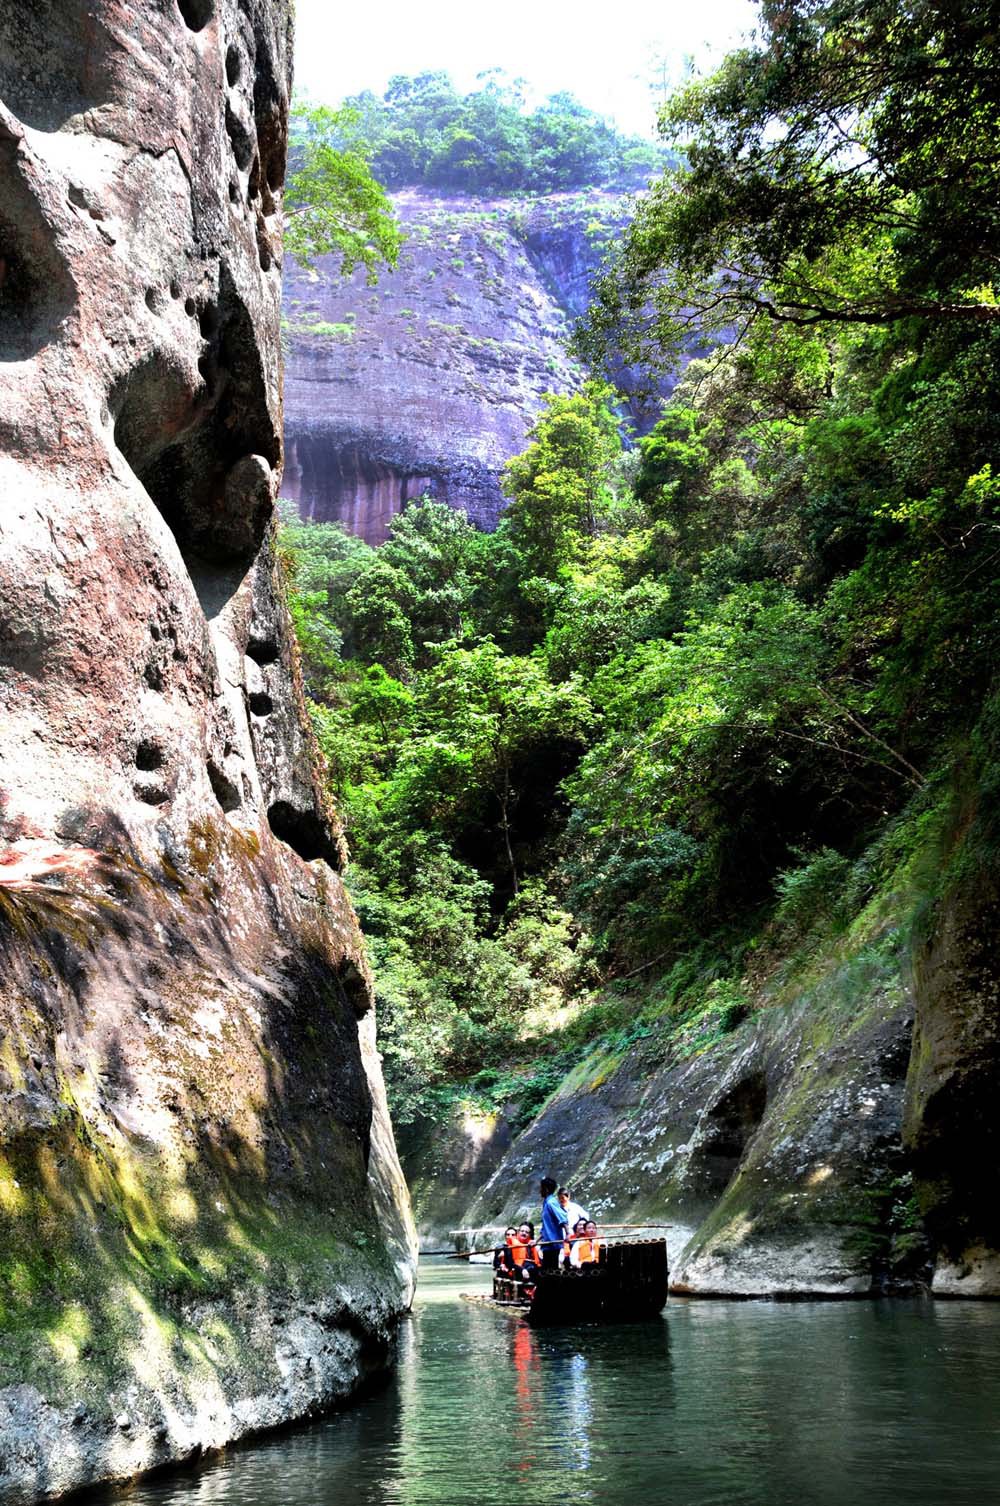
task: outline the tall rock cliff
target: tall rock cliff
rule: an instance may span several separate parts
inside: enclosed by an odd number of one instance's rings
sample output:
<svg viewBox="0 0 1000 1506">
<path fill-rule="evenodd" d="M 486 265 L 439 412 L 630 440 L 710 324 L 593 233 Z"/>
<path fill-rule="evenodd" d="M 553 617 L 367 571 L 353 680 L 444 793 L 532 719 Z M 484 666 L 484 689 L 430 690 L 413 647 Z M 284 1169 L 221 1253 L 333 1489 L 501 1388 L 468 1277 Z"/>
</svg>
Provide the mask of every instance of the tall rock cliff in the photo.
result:
<svg viewBox="0 0 1000 1506">
<path fill-rule="evenodd" d="M 938 1254 L 932 1288 L 938 1295 L 1000 1297 L 1000 1220 L 995 1171 L 1000 1144 L 1000 990 L 996 957 L 996 940 L 1000 908 L 1000 883 L 997 878 L 996 777 L 1000 744 L 995 718 L 987 713 L 969 764 L 963 768 L 938 892 L 921 921 L 914 968 L 915 1023 L 905 1102 L 904 1144 L 913 1169 L 921 1211 Z"/>
<path fill-rule="evenodd" d="M 411 1223 L 385 1107 L 363 947 L 339 874 L 342 852 L 317 786 L 273 545 L 273 505 L 282 463 L 278 219 L 285 165 L 290 23 L 286 0 L 155 0 L 141 8 L 110 0 L 11 0 L 0 19 L 0 699 L 0 1481 L 4 1501 L 44 1498 L 93 1480 L 122 1477 L 340 1400 L 386 1361 L 412 1286 Z"/>
<path fill-rule="evenodd" d="M 379 543 L 406 500 L 428 493 L 466 511 L 477 525 L 492 529 L 504 504 L 498 480 L 505 461 L 521 451 L 546 391 L 571 391 L 583 374 L 565 347 L 573 323 L 583 312 L 608 237 L 627 215 L 624 197 L 594 190 L 532 201 L 439 198 L 412 189 L 395 194 L 393 205 L 406 238 L 398 267 L 369 289 L 361 273 L 344 283 L 326 258 L 312 271 L 286 267 L 283 320 L 287 346 L 285 495 L 297 502 L 301 515 L 319 521 L 337 520 L 370 543 Z M 631 416 L 642 425 L 649 415 L 635 397 Z M 625 370 L 618 377 L 627 392 L 638 385 Z"/>
</svg>

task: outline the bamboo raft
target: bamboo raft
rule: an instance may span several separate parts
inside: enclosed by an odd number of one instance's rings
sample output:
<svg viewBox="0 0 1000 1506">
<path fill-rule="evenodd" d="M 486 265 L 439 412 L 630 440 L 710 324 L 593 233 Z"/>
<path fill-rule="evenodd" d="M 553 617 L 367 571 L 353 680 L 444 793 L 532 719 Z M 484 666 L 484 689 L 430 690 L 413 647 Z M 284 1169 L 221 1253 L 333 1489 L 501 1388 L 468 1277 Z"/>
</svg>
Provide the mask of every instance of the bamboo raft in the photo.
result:
<svg viewBox="0 0 1000 1506">
<path fill-rule="evenodd" d="M 495 1274 L 492 1297 L 482 1299 L 494 1307 L 524 1314 L 533 1325 L 636 1321 L 657 1316 L 665 1305 L 668 1289 L 668 1265 L 666 1241 L 662 1237 L 604 1244 L 597 1263 L 577 1269 L 538 1272 L 532 1297 L 525 1296 L 523 1283 Z"/>
</svg>

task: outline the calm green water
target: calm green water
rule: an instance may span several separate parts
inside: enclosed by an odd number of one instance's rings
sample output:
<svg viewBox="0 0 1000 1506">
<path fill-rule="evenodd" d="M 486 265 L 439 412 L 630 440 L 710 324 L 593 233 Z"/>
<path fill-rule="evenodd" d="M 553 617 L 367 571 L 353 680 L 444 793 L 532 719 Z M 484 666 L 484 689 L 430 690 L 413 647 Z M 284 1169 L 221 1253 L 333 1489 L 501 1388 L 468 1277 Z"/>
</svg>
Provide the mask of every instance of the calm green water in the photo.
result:
<svg viewBox="0 0 1000 1506">
<path fill-rule="evenodd" d="M 520 1321 L 461 1302 L 459 1291 L 488 1288 L 488 1272 L 425 1264 L 417 1307 L 404 1332 L 398 1374 L 386 1390 L 352 1410 L 267 1443 L 237 1450 L 199 1473 L 161 1478 L 129 1492 L 129 1506 L 505 1506 L 511 1502 L 539 1506 L 575 1500 L 613 1506 L 932 1506 L 1000 1503 L 1000 1304 L 863 1303 L 794 1305 L 672 1301 L 661 1321 L 638 1326 L 534 1333 Z"/>
</svg>

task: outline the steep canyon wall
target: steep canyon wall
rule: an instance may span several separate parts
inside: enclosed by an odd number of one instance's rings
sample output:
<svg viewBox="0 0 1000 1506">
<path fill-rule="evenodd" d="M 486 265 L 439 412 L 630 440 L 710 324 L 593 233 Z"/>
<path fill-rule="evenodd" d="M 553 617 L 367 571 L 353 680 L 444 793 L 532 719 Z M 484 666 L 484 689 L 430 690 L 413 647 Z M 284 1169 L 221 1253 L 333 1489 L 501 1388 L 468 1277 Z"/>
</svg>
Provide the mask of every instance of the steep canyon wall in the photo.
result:
<svg viewBox="0 0 1000 1506">
<path fill-rule="evenodd" d="M 406 236 L 398 267 L 369 289 L 361 273 L 344 283 L 326 258 L 312 271 L 286 267 L 283 322 L 287 349 L 285 495 L 297 502 L 301 515 L 319 521 L 337 520 L 370 543 L 379 543 L 403 503 L 426 492 L 467 512 L 476 525 L 491 529 L 504 505 L 498 480 L 505 461 L 521 451 L 546 391 L 569 392 L 584 375 L 566 349 L 571 327 L 587 306 L 590 284 L 609 237 L 628 214 L 624 197 L 593 190 L 532 201 L 439 198 L 413 190 L 393 195 L 395 211 Z M 631 415 L 641 426 L 651 415 L 634 396 Z M 634 374 L 624 371 L 618 375 L 625 391 L 636 392 Z"/>
<path fill-rule="evenodd" d="M 394 1325 L 412 1293 L 412 1225 L 386 1112 L 363 946 L 341 880 L 342 844 L 319 791 L 273 544 L 273 508 L 282 465 L 279 212 L 284 177 L 290 58 L 290 7 L 283 0 L 11 1 L 0 22 L 0 949 L 0 1497 L 38 1500 L 94 1480 L 121 1477 L 302 1415 L 346 1396 L 390 1360 Z"/>
</svg>

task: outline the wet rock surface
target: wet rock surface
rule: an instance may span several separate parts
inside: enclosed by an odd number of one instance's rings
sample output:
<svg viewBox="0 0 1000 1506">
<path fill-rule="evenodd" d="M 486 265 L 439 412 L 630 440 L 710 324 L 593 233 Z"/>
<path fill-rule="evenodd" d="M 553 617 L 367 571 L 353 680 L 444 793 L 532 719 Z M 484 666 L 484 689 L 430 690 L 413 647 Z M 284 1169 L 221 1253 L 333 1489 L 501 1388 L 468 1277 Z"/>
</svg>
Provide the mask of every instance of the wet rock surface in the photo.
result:
<svg viewBox="0 0 1000 1506">
<path fill-rule="evenodd" d="M 15 0 L 0 17 L 0 685 L 4 729 L 0 751 L 0 1213 L 0 1493 L 6 1501 L 46 1498 L 92 1480 L 121 1477 L 341 1400 L 390 1359 L 394 1325 L 412 1290 L 412 1228 L 385 1107 L 362 943 L 339 877 L 343 844 L 321 799 L 273 545 L 274 501 L 282 465 L 279 220 L 289 85 L 290 13 L 281 0 L 163 0 L 139 9 L 114 0 Z"/>
<path fill-rule="evenodd" d="M 407 1179 L 417 1220 L 417 1230 L 422 1250 L 447 1248 L 483 1184 L 487 1182 L 510 1150 L 513 1138 L 511 1126 L 504 1113 L 477 1112 L 467 1105 L 459 1107 L 448 1125 L 422 1123 L 406 1127 L 399 1138 L 405 1150 Z M 462 1247 L 475 1248 L 475 1230 L 468 1231 L 471 1237 Z"/>
<path fill-rule="evenodd" d="M 546 391 L 569 392 L 582 380 L 582 370 L 567 352 L 566 339 L 587 305 L 590 283 L 609 237 L 628 215 L 626 198 L 596 191 L 531 201 L 439 198 L 411 189 L 392 196 L 406 238 L 398 267 L 369 289 L 361 273 L 344 283 L 326 258 L 312 271 L 286 266 L 283 325 L 287 350 L 285 495 L 297 502 L 301 515 L 319 521 L 337 520 L 370 543 L 382 542 L 394 515 L 410 500 L 426 493 L 465 511 L 480 528 L 492 529 L 504 504 L 498 481 L 505 462 L 520 451 Z M 633 416 L 642 425 L 651 414 L 635 400 Z M 624 371 L 618 376 L 625 391 L 637 386 Z"/>
<path fill-rule="evenodd" d="M 537 1180 L 548 1173 L 563 1180 L 596 1218 L 666 1231 L 675 1294 L 782 1297 L 851 1297 L 908 1289 L 929 1277 L 928 1249 L 915 1219 L 902 1139 L 903 1107 L 915 1007 L 897 956 L 890 950 L 859 963 L 845 955 L 808 989 L 761 1000 L 761 1007 L 729 1033 L 675 1039 L 667 1050 L 652 1036 L 619 1053 L 595 1052 L 575 1069 L 513 1143 L 457 1219 L 449 1199 L 439 1210 L 435 1191 L 414 1183 L 421 1234 L 484 1230 L 537 1213 Z"/>
<path fill-rule="evenodd" d="M 993 818 L 988 794 L 971 801 L 967 795 L 951 864 L 954 876 L 925 920 L 915 962 L 916 1021 L 913 1053 L 908 1074 L 904 1138 L 914 1170 L 920 1205 L 937 1252 L 932 1291 L 946 1297 L 1000 1297 L 1000 1205 L 995 1194 L 997 1157 L 1000 1152 L 1000 990 L 996 960 L 996 939 L 1000 914 L 1000 894 L 989 832 Z"/>
<path fill-rule="evenodd" d="M 985 771 L 972 758 L 958 765 L 941 830 L 907 879 L 897 877 L 840 939 L 809 943 L 742 990 L 738 1010 L 727 1018 L 709 1009 L 688 1019 L 646 1023 L 628 1047 L 597 1046 L 569 1072 L 539 1111 L 511 1140 L 508 1108 L 506 1139 L 485 1137 L 466 1109 L 430 1144 L 408 1127 L 403 1141 L 421 1235 L 426 1242 L 490 1243 L 496 1227 L 536 1214 L 538 1177 L 555 1175 L 600 1221 L 668 1228 L 672 1290 L 678 1294 L 753 1297 L 856 1297 L 919 1290 L 946 1297 L 1000 1297 L 1000 1228 L 993 1185 L 1000 1117 L 996 1093 L 1000 1054 L 994 938 L 1000 901 L 995 876 L 995 835 Z M 455 1208 L 463 1164 L 483 1173 L 479 1191 Z"/>
</svg>

